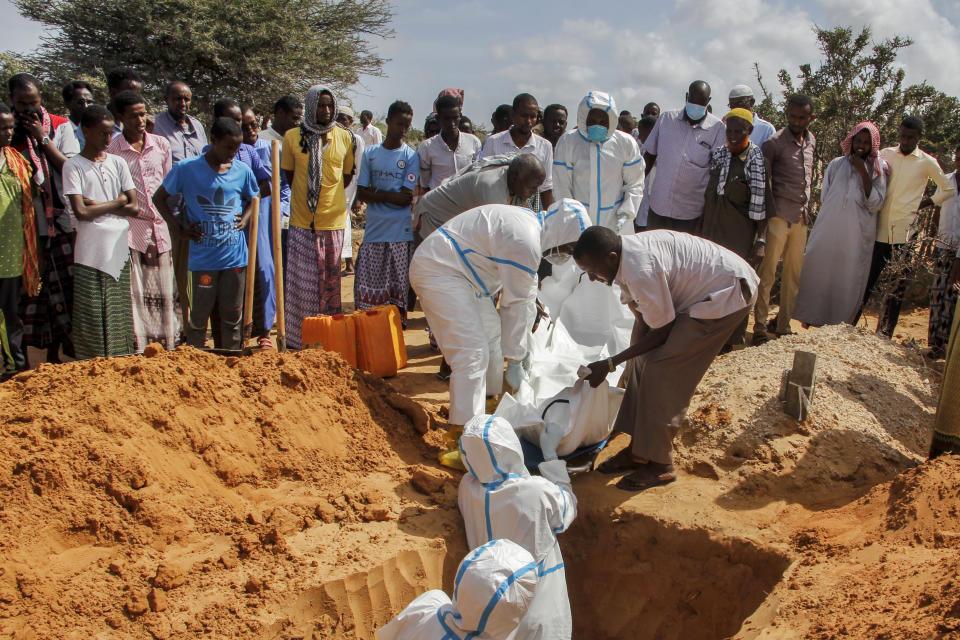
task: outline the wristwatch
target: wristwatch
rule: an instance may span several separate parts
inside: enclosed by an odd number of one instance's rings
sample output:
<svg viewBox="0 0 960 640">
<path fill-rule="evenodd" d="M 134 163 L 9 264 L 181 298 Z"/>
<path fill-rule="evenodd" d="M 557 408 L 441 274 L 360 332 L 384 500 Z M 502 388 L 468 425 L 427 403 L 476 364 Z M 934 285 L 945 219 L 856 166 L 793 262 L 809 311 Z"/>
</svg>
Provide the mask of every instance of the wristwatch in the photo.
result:
<svg viewBox="0 0 960 640">
<path fill-rule="evenodd" d="M 40 146 L 44 146 L 52 140 L 49 136 L 45 135 L 40 141 Z"/>
<path fill-rule="evenodd" d="M 616 367 L 614 363 L 613 357 L 609 357 L 607 361 L 609 372 L 611 372 L 615 371 Z"/>
</svg>

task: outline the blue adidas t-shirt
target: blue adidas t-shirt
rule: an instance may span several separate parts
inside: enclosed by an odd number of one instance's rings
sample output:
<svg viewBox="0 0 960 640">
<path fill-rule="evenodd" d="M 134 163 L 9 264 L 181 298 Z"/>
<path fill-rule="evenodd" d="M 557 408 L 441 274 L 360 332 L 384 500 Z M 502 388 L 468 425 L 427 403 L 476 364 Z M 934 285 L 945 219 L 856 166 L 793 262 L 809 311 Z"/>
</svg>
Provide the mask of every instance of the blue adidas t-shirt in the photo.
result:
<svg viewBox="0 0 960 640">
<path fill-rule="evenodd" d="M 358 176 L 358 186 L 369 187 L 379 190 L 399 192 L 403 186 L 413 191 L 419 178 L 419 159 L 415 150 L 403 143 L 400 148 L 391 150 L 378 145 L 366 148 L 363 153 Z M 400 242 L 413 240 L 411 206 L 399 207 L 386 203 L 368 203 L 366 213 L 366 223 L 363 242 Z"/>
<path fill-rule="evenodd" d="M 169 194 L 183 194 L 188 223 L 201 223 L 203 238 L 191 241 L 188 265 L 189 271 L 223 270 L 244 267 L 248 261 L 248 252 L 244 234 L 236 228 L 236 217 L 242 213 L 244 201 L 259 194 L 259 189 L 252 170 L 242 162 L 234 161 L 229 172 L 220 174 L 210 167 L 203 154 L 176 164 L 164 179 L 163 186 Z"/>
</svg>

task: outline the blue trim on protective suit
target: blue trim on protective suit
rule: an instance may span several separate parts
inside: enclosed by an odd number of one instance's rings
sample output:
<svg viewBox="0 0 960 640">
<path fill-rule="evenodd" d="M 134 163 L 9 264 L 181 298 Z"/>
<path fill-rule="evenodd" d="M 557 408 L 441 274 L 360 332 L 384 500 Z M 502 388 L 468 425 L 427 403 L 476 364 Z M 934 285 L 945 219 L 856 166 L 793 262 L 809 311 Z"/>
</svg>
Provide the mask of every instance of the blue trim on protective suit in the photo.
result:
<svg viewBox="0 0 960 640">
<path fill-rule="evenodd" d="M 481 617 L 477 630 L 467 635 L 465 640 L 471 640 L 483 633 L 489 618 L 495 607 L 503 597 L 509 587 L 521 577 L 532 570 L 537 570 L 537 564 L 535 561 L 526 565 L 515 572 L 501 583 L 494 595 L 487 605 Z"/>
<path fill-rule="evenodd" d="M 444 229 L 441 226 L 438 230 L 451 242 L 463 262 L 467 267 L 474 278 L 480 286 L 485 295 L 489 297 L 491 293 L 476 271 L 466 258 L 466 255 L 472 253 L 496 263 L 515 267 L 531 275 L 536 275 L 536 270 L 529 268 L 514 261 L 484 255 L 472 249 L 463 250 L 450 234 Z M 538 221 L 542 227 L 542 222 L 537 214 L 533 214 L 537 215 Z"/>
<path fill-rule="evenodd" d="M 561 515 L 561 519 L 562 521 L 560 526 L 553 528 L 553 533 L 561 533 L 564 529 L 563 522 L 565 522 L 565 518 L 567 510 L 567 502 L 565 492 L 561 487 L 561 495 L 563 502 L 563 507 Z"/>
<path fill-rule="evenodd" d="M 496 541 L 491 541 L 479 547 L 474 551 L 473 556 L 464 561 L 461 565 L 456 576 L 454 586 L 454 595 L 453 593 L 454 600 L 456 600 L 460 583 L 467 569 L 485 550 L 493 545 Z"/>
<path fill-rule="evenodd" d="M 461 259 L 467 267 L 486 295 L 490 297 L 490 293 L 486 286 L 467 259 L 464 251 L 460 247 L 459 245 L 447 231 L 440 227 L 438 230 L 451 242 Z"/>
<path fill-rule="evenodd" d="M 543 577 L 559 570 L 564 569 L 565 566 L 563 562 L 561 562 L 549 569 L 544 570 L 542 561 L 538 566 L 538 577 L 542 578 Z"/>
</svg>

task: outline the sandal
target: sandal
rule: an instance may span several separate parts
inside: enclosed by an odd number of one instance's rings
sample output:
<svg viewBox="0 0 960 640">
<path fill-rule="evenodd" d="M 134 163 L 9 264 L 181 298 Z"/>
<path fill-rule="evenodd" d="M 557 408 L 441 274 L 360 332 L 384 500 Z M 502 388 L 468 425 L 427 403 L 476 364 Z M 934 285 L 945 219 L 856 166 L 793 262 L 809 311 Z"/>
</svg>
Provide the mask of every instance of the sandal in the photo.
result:
<svg viewBox="0 0 960 640">
<path fill-rule="evenodd" d="M 629 446 L 607 459 L 595 467 L 598 472 L 609 475 L 612 475 L 627 471 L 632 471 L 645 464 L 634 460 Z"/>
<path fill-rule="evenodd" d="M 664 485 L 674 482 L 677 478 L 676 470 L 672 464 L 666 465 L 652 462 L 648 462 L 632 473 L 620 479 L 615 486 L 619 489 L 634 492 L 638 492 L 652 487 Z"/>
<path fill-rule="evenodd" d="M 269 337 L 260 337 L 258 340 L 258 347 L 262 350 L 273 350 L 274 347 Z"/>
</svg>

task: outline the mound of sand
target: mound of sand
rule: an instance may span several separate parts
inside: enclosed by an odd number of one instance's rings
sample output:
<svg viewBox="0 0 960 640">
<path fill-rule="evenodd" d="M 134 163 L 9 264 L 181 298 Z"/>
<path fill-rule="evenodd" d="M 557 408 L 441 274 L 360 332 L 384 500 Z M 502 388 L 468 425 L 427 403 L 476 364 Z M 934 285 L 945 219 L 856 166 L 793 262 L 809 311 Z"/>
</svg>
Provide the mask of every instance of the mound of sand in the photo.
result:
<svg viewBox="0 0 960 640">
<path fill-rule="evenodd" d="M 924 459 L 929 448 L 939 375 L 926 368 L 920 354 L 869 331 L 844 325 L 821 328 L 728 354 L 716 360 L 703 380 L 691 404 L 689 426 L 682 429 L 676 442 L 678 463 L 689 473 L 719 480 L 730 489 L 726 498 L 743 506 L 782 499 L 812 508 L 840 506 Z M 785 414 L 778 396 L 782 371 L 791 367 L 797 349 L 818 354 L 818 377 L 811 414 L 801 425 Z"/>
<path fill-rule="evenodd" d="M 165 352 L 150 348 L 147 355 L 41 367 L 0 386 L 0 625 L 0 631 L 26 638 L 187 638 L 209 633 L 216 637 L 336 637 L 349 631 L 364 636 L 423 589 L 437 585 L 452 568 L 444 538 L 460 540 L 453 478 L 431 465 L 435 453 L 423 440 L 433 418 L 390 390 L 381 380 L 352 369 L 337 356 L 319 351 L 225 359 L 191 349 Z M 415 475 L 420 494 L 408 483 Z"/>
<path fill-rule="evenodd" d="M 317 351 L 224 359 L 184 347 L 174 353 L 150 349 L 146 355 L 39 368 L 0 385 L 0 638 L 366 638 L 426 588 L 449 588 L 466 545 L 456 499 L 456 476 L 433 465 L 442 420 L 370 375 L 356 371 L 335 355 Z M 917 353 L 861 330 L 832 326 L 717 358 L 690 407 L 690 423 L 676 439 L 680 481 L 635 495 L 610 487 L 617 479 L 594 473 L 575 478 L 579 516 L 562 538 L 577 637 L 634 638 L 639 627 L 664 640 L 807 638 L 919 638 L 960 636 L 960 457 L 920 465 L 929 442 L 938 379 Z M 777 396 L 782 370 L 790 367 L 797 348 L 819 354 L 819 380 L 811 417 L 801 425 L 784 414 Z M 429 371 L 410 374 L 417 389 Z"/>
<path fill-rule="evenodd" d="M 960 637 L 960 502 L 960 456 L 945 456 L 899 475 L 895 481 L 875 488 L 861 499 L 845 507 L 820 514 L 790 539 L 799 559 L 764 607 L 753 616 L 755 620 L 770 614 L 769 629 L 777 629 L 777 638 L 806 638 L 820 640 L 839 638 L 918 639 Z"/>
</svg>

